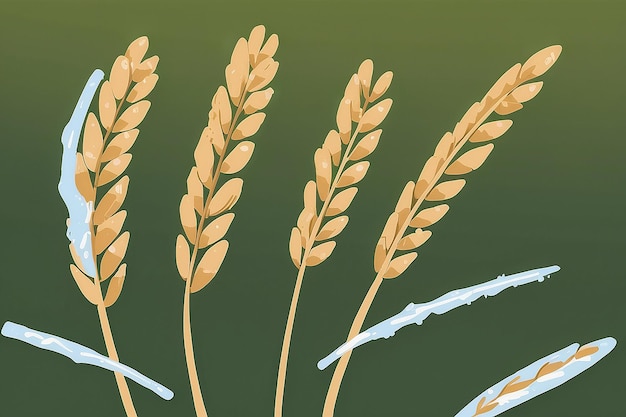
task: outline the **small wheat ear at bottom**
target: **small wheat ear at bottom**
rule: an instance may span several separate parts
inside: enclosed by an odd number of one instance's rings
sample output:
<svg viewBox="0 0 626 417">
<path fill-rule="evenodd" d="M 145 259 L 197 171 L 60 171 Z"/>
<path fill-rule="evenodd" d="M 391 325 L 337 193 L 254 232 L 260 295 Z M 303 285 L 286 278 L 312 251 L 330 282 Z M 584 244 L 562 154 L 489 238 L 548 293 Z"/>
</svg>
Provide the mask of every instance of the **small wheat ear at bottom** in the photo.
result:
<svg viewBox="0 0 626 417">
<path fill-rule="evenodd" d="M 314 156 L 316 179 L 307 183 L 304 190 L 304 208 L 297 219 L 297 226 L 292 229 L 289 245 L 290 256 L 298 270 L 284 334 L 278 372 L 274 416 L 281 417 L 290 344 L 299 296 L 306 267 L 319 265 L 330 256 L 337 244 L 333 239 L 343 231 L 348 222 L 348 215 L 337 216 L 349 208 L 358 190 L 354 185 L 364 178 L 370 165 L 364 158 L 368 157 L 377 147 L 382 130 L 374 130 L 386 117 L 392 105 L 392 100 L 388 98 L 380 100 L 390 86 L 393 76 L 391 71 L 386 72 L 372 84 L 373 64 L 372 60 L 365 60 L 360 66 L 357 73 L 351 76 L 336 114 L 337 129 L 329 132 L 321 148 L 317 149 Z M 318 211 L 318 198 L 322 205 Z M 360 134 L 364 135 L 356 142 Z"/>
<path fill-rule="evenodd" d="M 255 144 L 247 139 L 257 133 L 265 118 L 265 113 L 261 112 L 268 104 L 274 92 L 272 88 L 266 88 L 277 72 L 279 63 L 273 59 L 278 47 L 278 36 L 274 33 L 265 40 L 265 26 L 256 26 L 251 32 L 248 40 L 240 37 L 233 51 L 230 63 L 225 69 L 226 87 L 220 85 L 213 98 L 207 125 L 204 129 L 194 153 L 195 165 L 191 170 L 187 179 L 187 192 L 182 198 L 180 204 L 180 217 L 184 233 L 178 235 L 176 242 L 176 262 L 179 274 L 185 282 L 183 313 L 183 337 L 187 366 L 195 409 L 197 416 L 207 416 L 196 368 L 191 333 L 190 294 L 199 291 L 214 279 L 225 258 L 229 245 L 224 238 L 234 218 L 234 213 L 230 212 L 242 193 L 243 181 L 240 177 L 231 178 L 220 185 L 220 175 L 232 175 L 242 170 L 251 158 Z M 210 218 L 215 218 L 206 225 Z"/>
<path fill-rule="evenodd" d="M 139 133 L 137 127 L 145 117 L 150 107 L 150 102 L 144 99 L 155 87 L 158 77 L 154 72 L 159 59 L 156 55 L 144 60 L 149 43 L 148 38 L 144 36 L 131 43 L 124 55 L 118 56 L 112 67 L 109 79 L 102 84 L 99 95 L 99 119 L 93 112 L 87 115 L 82 142 L 82 153 L 76 153 L 75 183 L 77 188 L 89 207 L 88 218 L 89 231 L 78 245 L 70 243 L 70 250 L 74 263 L 70 265 L 71 274 L 85 298 L 97 307 L 102 331 L 109 357 L 115 361 L 119 361 L 106 310 L 115 303 L 120 295 L 126 274 L 126 264 L 121 264 L 126 252 L 130 235 L 128 231 L 121 233 L 126 216 L 126 210 L 119 211 L 126 195 L 129 181 L 128 175 L 118 179 L 129 165 L 132 157 L 129 152 Z M 122 374 L 116 371 L 115 376 L 126 413 L 130 416 L 136 416 L 129 389 Z M 100 188 L 116 180 L 118 181 L 99 197 Z M 108 286 L 103 297 L 102 285 L 108 280 Z"/>
<path fill-rule="evenodd" d="M 509 120 L 485 121 L 494 112 L 500 115 L 507 115 L 521 109 L 524 103 L 535 97 L 541 89 L 543 82 L 528 82 L 548 71 L 557 60 L 562 50 L 561 46 L 556 45 L 543 49 L 532 56 L 523 64 L 515 64 L 498 79 L 480 102 L 474 103 L 457 124 L 454 130 L 443 135 L 436 148 L 433 156 L 428 159 L 416 182 L 411 181 L 406 184 L 393 212 L 388 219 L 375 249 L 374 268 L 377 274 L 355 316 L 346 340 L 350 340 L 360 332 L 367 313 L 383 280 L 395 278 L 402 274 L 418 256 L 414 250 L 430 239 L 431 232 L 423 230 L 440 220 L 448 211 L 449 206 L 445 204 L 422 208 L 423 202 L 440 202 L 456 196 L 466 184 L 465 179 L 453 179 L 439 182 L 444 175 L 455 177 L 466 174 L 479 168 L 493 150 L 493 144 L 477 146 L 457 157 L 467 143 L 480 143 L 496 139 L 505 133 L 513 123 Z M 338 393 L 351 355 L 348 351 L 339 361 L 334 371 L 324 404 L 323 417 L 333 416 Z M 397 251 L 408 252 L 394 258 Z M 405 235 L 408 227 L 416 229 Z"/>
</svg>

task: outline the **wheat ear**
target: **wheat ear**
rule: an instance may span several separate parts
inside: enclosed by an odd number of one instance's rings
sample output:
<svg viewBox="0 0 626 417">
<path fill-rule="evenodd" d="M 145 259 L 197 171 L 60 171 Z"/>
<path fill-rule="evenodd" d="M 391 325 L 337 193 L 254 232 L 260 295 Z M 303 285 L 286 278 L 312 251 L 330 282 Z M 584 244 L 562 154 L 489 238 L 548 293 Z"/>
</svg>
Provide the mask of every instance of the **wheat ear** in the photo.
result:
<svg viewBox="0 0 626 417">
<path fill-rule="evenodd" d="M 349 207 L 358 190 L 354 185 L 363 179 L 369 167 L 369 162 L 364 160 L 377 146 L 382 130 L 373 131 L 386 117 L 392 105 L 392 99 L 378 100 L 384 95 L 391 83 L 393 75 L 390 71 L 383 74 L 376 82 L 372 84 L 373 64 L 372 60 L 365 60 L 360 66 L 357 74 L 353 74 L 346 88 L 336 116 L 337 129 L 329 132 L 321 148 L 316 150 L 314 158 L 317 180 L 308 182 L 304 189 L 304 208 L 297 219 L 297 226 L 292 229 L 289 245 L 290 256 L 298 271 L 286 325 L 279 364 L 274 413 L 275 417 L 282 417 L 282 410 L 289 350 L 298 300 L 306 267 L 318 265 L 327 259 L 335 248 L 336 242 L 332 239 L 342 232 L 348 222 L 348 215 L 337 216 Z M 322 205 L 318 211 L 318 197 Z M 363 135 L 357 144 L 359 134 Z M 336 190 L 343 189 L 335 195 Z"/>
<path fill-rule="evenodd" d="M 125 176 L 118 180 L 105 194 L 98 198 L 99 188 L 117 179 L 129 165 L 131 158 L 129 151 L 139 132 L 136 128 L 144 118 L 150 106 L 150 102 L 144 99 L 155 86 L 159 76 L 153 73 L 158 63 L 158 56 L 144 59 L 149 43 L 147 37 L 141 37 L 130 44 L 125 54 L 117 58 L 112 67 L 109 80 L 102 84 L 99 95 L 99 118 L 93 113 L 88 114 L 84 130 L 81 153 L 76 153 L 76 169 L 75 180 L 77 189 L 90 207 L 95 207 L 88 217 L 92 251 L 88 255 L 88 262 L 78 255 L 74 244 L 69 244 L 74 263 L 70 265 L 71 274 L 85 298 L 97 307 L 102 331 L 109 357 L 115 361 L 119 361 L 106 310 L 115 303 L 121 292 L 126 273 L 126 264 L 121 264 L 126 252 L 130 235 L 128 231 L 121 233 L 127 211 L 119 211 L 127 192 L 129 177 Z M 115 376 L 127 416 L 137 416 L 126 381 L 121 373 L 115 371 Z M 102 286 L 108 280 L 104 297 Z M 95 265 L 95 272 L 90 267 L 86 265 Z"/>
<path fill-rule="evenodd" d="M 466 174 L 480 167 L 493 149 L 493 144 L 478 146 L 456 157 L 468 142 L 479 143 L 495 139 L 505 133 L 513 125 L 511 120 L 499 120 L 486 123 L 486 119 L 495 111 L 498 115 L 507 115 L 521 109 L 523 103 L 535 97 L 542 87 L 542 82 L 526 83 L 545 73 L 556 61 L 562 48 L 558 45 L 546 48 L 533 55 L 522 65 L 518 63 L 505 72 L 491 88 L 480 102 L 474 103 L 457 124 L 454 130 L 443 135 L 436 148 L 433 156 L 429 158 L 416 182 L 407 182 L 393 213 L 389 216 L 376 247 L 374 257 L 374 268 L 377 274 L 364 299 L 352 323 L 347 340 L 351 339 L 360 332 L 367 313 L 383 280 L 395 278 L 402 274 L 417 257 L 415 250 L 431 236 L 431 232 L 422 230 L 440 220 L 448 210 L 448 205 L 442 204 L 422 209 L 423 202 L 437 202 L 449 199 L 458 194 L 465 184 L 465 179 L 456 179 L 440 182 L 443 175 L 456 176 Z M 351 354 L 347 352 L 339 361 L 334 371 L 324 404 L 323 417 L 333 416 L 337 397 Z M 397 250 L 409 252 L 394 258 Z M 408 228 L 416 228 L 413 232 L 406 234 Z"/>
<path fill-rule="evenodd" d="M 176 241 L 176 262 L 179 274 L 185 282 L 183 313 L 183 334 L 185 354 L 196 415 L 207 416 L 196 368 L 191 333 L 190 294 L 201 290 L 215 277 L 226 255 L 229 245 L 227 240 L 223 239 L 234 218 L 234 213 L 230 212 L 241 195 L 243 183 L 241 178 L 232 178 L 218 186 L 221 174 L 235 174 L 245 167 L 254 152 L 254 142 L 241 140 L 256 134 L 265 118 L 265 113 L 260 112 L 269 102 L 273 93 L 273 88 L 266 88 L 276 74 L 279 64 L 273 58 L 278 46 L 278 35 L 272 34 L 264 44 L 265 26 L 256 26 L 251 32 L 248 40 L 240 37 L 233 51 L 230 63 L 225 69 L 226 87 L 220 86 L 214 96 L 208 120 L 194 153 L 195 165 L 191 170 L 187 180 L 187 192 L 182 198 L 180 204 L 180 216 L 184 234 L 179 234 Z M 212 217 L 216 218 L 205 226 L 206 222 Z M 231 141 L 235 143 L 230 150 Z"/>
</svg>

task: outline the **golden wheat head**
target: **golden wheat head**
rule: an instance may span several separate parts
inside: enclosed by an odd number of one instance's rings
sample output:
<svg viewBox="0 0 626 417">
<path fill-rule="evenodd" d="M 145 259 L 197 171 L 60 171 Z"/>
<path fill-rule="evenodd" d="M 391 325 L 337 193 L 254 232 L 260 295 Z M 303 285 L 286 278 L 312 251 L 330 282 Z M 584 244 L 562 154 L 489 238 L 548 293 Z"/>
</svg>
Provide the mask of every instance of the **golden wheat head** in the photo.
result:
<svg viewBox="0 0 626 417">
<path fill-rule="evenodd" d="M 337 129 L 329 132 L 321 148 L 316 149 L 314 159 L 316 174 L 316 179 L 307 183 L 304 190 L 304 208 L 298 218 L 296 227 L 292 229 L 289 245 L 290 254 L 294 265 L 299 269 L 301 265 L 312 266 L 320 264 L 330 256 L 337 243 L 332 240 L 313 246 L 317 242 L 335 238 L 348 224 L 348 215 L 338 216 L 349 207 L 358 190 L 354 185 L 364 178 L 370 165 L 368 161 L 362 160 L 373 152 L 377 146 L 382 130 L 372 131 L 385 119 L 392 105 L 392 99 L 378 100 L 384 95 L 391 83 L 393 75 L 390 71 L 383 74 L 376 82 L 372 84 L 373 64 L 372 60 L 365 60 L 359 67 L 358 73 L 352 75 L 339 106 L 336 117 Z M 318 212 L 318 197 L 322 205 Z M 356 143 L 359 134 L 364 134 L 360 140 Z M 335 195 L 336 190 L 344 189 Z M 322 227 L 322 220 L 326 221 Z"/>
<path fill-rule="evenodd" d="M 278 36 L 274 33 L 264 42 L 265 26 L 257 26 L 251 32 L 248 40 L 240 37 L 233 51 L 230 62 L 225 71 L 226 87 L 220 86 L 213 97 L 207 125 L 204 129 L 194 153 L 195 165 L 190 171 L 187 181 L 187 192 L 182 198 L 180 204 L 180 216 L 184 234 L 179 234 L 176 243 L 176 263 L 181 279 L 190 281 L 190 290 L 195 293 L 205 287 L 216 276 L 228 249 L 228 241 L 223 239 L 234 218 L 234 213 L 230 212 L 242 193 L 243 179 L 235 177 L 218 186 L 220 174 L 234 175 L 244 168 L 251 158 L 255 144 L 247 139 L 257 132 L 265 119 L 265 113 L 259 111 L 267 106 L 274 92 L 272 88 L 266 88 L 276 74 L 279 64 L 273 58 L 278 46 Z M 200 250 L 206 249 L 197 266 L 195 262 Z M 205 226 L 205 222 L 214 217 L 216 218 Z"/>
<path fill-rule="evenodd" d="M 498 120 L 485 123 L 486 119 L 495 111 L 498 115 L 507 115 L 521 109 L 524 103 L 535 97 L 542 88 L 542 82 L 527 82 L 545 73 L 554 63 L 562 51 L 559 45 L 546 48 L 536 53 L 523 64 L 516 64 L 503 74 L 491 88 L 480 102 L 474 103 L 457 124 L 452 132 L 445 133 L 439 142 L 432 157 L 428 159 L 416 182 L 411 181 L 407 183 L 398 201 L 395 209 L 388 219 L 376 247 L 374 257 L 374 269 L 385 278 L 394 278 L 402 274 L 417 257 L 415 249 L 425 243 L 431 236 L 431 232 L 423 229 L 439 221 L 447 212 L 450 207 L 445 203 L 418 210 L 424 201 L 437 202 L 450 199 L 459 193 L 466 183 L 465 179 L 459 178 L 441 181 L 442 176 L 456 177 L 464 175 L 479 168 L 487 158 L 495 146 L 491 143 L 474 147 L 457 157 L 457 155 L 467 143 L 480 143 L 496 139 L 505 133 L 512 125 L 512 120 Z M 396 250 L 409 251 L 393 259 Z M 405 236 L 408 227 L 416 229 Z"/>
<path fill-rule="evenodd" d="M 159 59 L 157 55 L 144 59 L 149 43 L 148 38 L 144 36 L 132 42 L 124 55 L 118 56 L 112 67 L 109 79 L 102 84 L 99 95 L 99 118 L 92 111 L 88 114 L 84 130 L 82 144 L 82 153 L 77 152 L 76 186 L 87 202 L 92 202 L 95 208 L 90 219 L 94 256 L 99 259 L 97 278 L 102 282 L 110 278 L 104 301 L 106 307 L 111 306 L 119 298 L 126 273 L 126 264 L 121 264 L 126 252 L 130 235 L 128 231 L 121 233 L 126 216 L 126 211 L 120 208 L 126 196 L 130 177 L 124 176 L 119 179 L 129 165 L 132 157 L 129 151 L 137 138 L 139 131 L 136 127 L 142 122 L 150 107 L 150 101 L 144 99 L 154 88 L 158 80 L 158 75 L 154 73 Z M 82 269 L 80 259 L 70 244 L 70 249 L 74 262 L 70 267 L 71 273 L 84 296 L 93 304 L 97 304 L 100 291 Z M 117 180 L 102 197 L 98 198 L 98 188 Z"/>
</svg>

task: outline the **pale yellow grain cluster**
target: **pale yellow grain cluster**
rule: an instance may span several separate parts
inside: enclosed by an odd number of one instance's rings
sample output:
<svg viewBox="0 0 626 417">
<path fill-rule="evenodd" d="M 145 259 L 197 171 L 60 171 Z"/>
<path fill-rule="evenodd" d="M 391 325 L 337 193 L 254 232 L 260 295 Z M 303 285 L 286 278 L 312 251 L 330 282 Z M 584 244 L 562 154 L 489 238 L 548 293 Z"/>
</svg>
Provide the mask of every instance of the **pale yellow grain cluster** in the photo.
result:
<svg viewBox="0 0 626 417">
<path fill-rule="evenodd" d="M 452 132 L 446 132 L 437 145 L 434 154 L 426 162 L 416 182 L 411 181 L 407 183 L 398 201 L 395 209 L 388 219 L 376 247 L 374 257 L 374 269 L 385 278 L 394 278 L 402 274 L 417 257 L 416 249 L 430 238 L 431 232 L 423 229 L 439 221 L 449 210 L 448 204 L 435 204 L 425 208 L 421 207 L 424 202 L 438 202 L 450 199 L 459 193 L 467 181 L 461 177 L 479 168 L 485 161 L 495 146 L 491 143 L 475 146 L 467 150 L 467 143 L 477 144 L 493 140 L 504 134 L 512 125 L 512 121 L 507 119 L 486 122 L 487 118 L 494 112 L 500 115 L 507 115 L 521 109 L 524 103 L 534 98 L 541 89 L 543 82 L 528 82 L 547 71 L 555 62 L 561 51 L 561 46 L 552 46 L 538 52 L 526 61 L 523 65 L 518 63 L 505 72 L 491 88 L 480 102 L 474 103 L 457 124 Z M 397 250 L 408 252 L 393 258 Z M 462 154 L 456 157 L 463 150 Z"/>
<path fill-rule="evenodd" d="M 296 267 L 318 265 L 328 258 L 334 250 L 336 243 L 333 239 L 347 226 L 349 216 L 341 215 L 350 205 L 359 189 L 354 185 L 364 178 L 371 163 L 365 160 L 377 147 L 382 130 L 373 130 L 385 119 L 392 105 L 392 99 L 381 99 L 391 84 L 393 74 L 389 71 L 383 74 L 376 82 L 372 82 L 373 64 L 372 60 L 366 60 L 360 66 L 357 73 L 352 75 L 339 106 L 336 117 L 337 128 L 329 132 L 321 148 L 317 149 L 314 156 L 316 174 L 315 181 L 309 181 L 304 188 L 304 208 L 297 219 L 297 226 L 292 229 L 289 245 L 289 249 L 292 260 Z"/>
<path fill-rule="evenodd" d="M 91 219 L 92 242 L 98 278 L 102 283 L 110 278 L 104 301 L 106 307 L 111 306 L 119 297 L 126 274 L 126 264 L 121 264 L 127 249 L 130 235 L 128 231 L 122 232 L 127 213 L 120 209 L 125 199 L 129 183 L 129 176 L 120 177 L 129 165 L 132 157 L 129 151 L 140 133 L 137 127 L 147 114 L 151 103 L 144 98 L 154 89 L 159 77 L 154 73 L 159 59 L 157 55 L 144 59 L 149 43 L 148 38 L 144 36 L 132 42 L 124 55 L 118 56 L 111 69 L 109 80 L 103 83 L 99 91 L 98 116 L 91 112 L 87 116 L 82 143 L 82 152 L 77 153 L 76 186 L 87 202 L 92 202 L 94 209 Z M 98 297 L 101 292 L 91 278 L 86 275 L 72 245 L 70 246 L 74 263 L 70 265 L 71 273 L 85 297 L 94 304 L 98 304 Z M 98 191 L 112 183 L 109 189 L 100 198 Z"/>
<path fill-rule="evenodd" d="M 220 184 L 220 176 L 236 174 L 245 167 L 252 157 L 255 144 L 247 139 L 257 132 L 265 119 L 265 115 L 262 111 L 268 104 L 274 91 L 267 87 L 276 74 L 279 64 L 273 57 L 278 47 L 278 36 L 273 34 L 265 41 L 265 26 L 257 26 L 251 32 L 248 40 L 240 38 L 233 51 L 230 62 L 225 71 L 226 86 L 220 86 L 213 97 L 207 125 L 204 129 L 194 153 L 195 164 L 187 177 L 187 192 L 182 198 L 180 204 L 180 217 L 184 233 L 177 236 L 176 245 L 176 262 L 179 274 L 184 281 L 190 280 L 191 293 L 201 290 L 215 277 L 226 255 L 229 245 L 224 238 L 234 218 L 234 213 L 230 212 L 242 193 L 243 181 L 240 177 L 233 177 Z"/>
</svg>

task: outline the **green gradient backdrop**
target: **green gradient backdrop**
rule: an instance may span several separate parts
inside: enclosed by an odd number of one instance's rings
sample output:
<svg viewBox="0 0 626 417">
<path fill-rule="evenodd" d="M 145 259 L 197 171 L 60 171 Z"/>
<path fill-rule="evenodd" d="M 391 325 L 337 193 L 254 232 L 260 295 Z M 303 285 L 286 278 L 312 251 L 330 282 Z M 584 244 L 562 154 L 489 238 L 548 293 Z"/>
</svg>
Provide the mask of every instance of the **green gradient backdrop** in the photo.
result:
<svg viewBox="0 0 626 417">
<path fill-rule="evenodd" d="M 171 388 L 176 396 L 169 403 L 131 382 L 131 390 L 140 416 L 192 416 L 193 410 L 182 349 L 181 318 L 183 286 L 174 265 L 174 240 L 179 231 L 178 204 L 212 97 L 236 40 L 261 23 L 280 36 L 279 69 L 266 122 L 256 137 L 255 157 L 243 173 L 245 186 L 229 236 L 231 250 L 215 282 L 192 298 L 193 332 L 200 376 L 209 416 L 271 416 L 281 340 L 296 272 L 287 253 L 288 235 L 301 207 L 303 186 L 313 175 L 313 153 L 334 124 L 336 107 L 349 77 L 365 57 L 374 59 L 376 75 L 390 68 L 396 76 L 388 95 L 395 100 L 371 168 L 349 213 L 351 219 L 330 261 L 307 272 L 294 331 L 284 408 L 286 416 L 319 416 L 332 370 L 319 372 L 314 364 L 344 339 L 353 315 L 373 277 L 372 258 L 375 241 L 405 182 L 416 177 L 439 139 L 506 69 L 549 44 L 563 44 L 563 55 L 544 79 L 544 91 L 513 117 L 514 125 L 458 197 L 413 266 L 399 279 L 384 283 L 365 325 L 392 315 L 411 301 L 426 301 L 457 287 L 540 266 L 559 264 L 563 270 L 545 283 L 521 287 L 401 331 L 396 337 L 360 348 L 351 361 L 336 408 L 336 416 L 451 416 L 488 386 L 538 358 L 574 342 L 586 342 L 611 335 L 621 342 L 612 354 L 586 373 L 557 389 L 508 412 L 507 416 L 626 416 L 624 397 L 626 368 L 623 294 L 626 289 L 623 268 L 626 199 L 624 88 L 626 30 L 622 1 L 406 1 L 178 2 L 148 1 L 3 1 L 0 10 L 1 226 L 0 321 L 11 320 L 71 339 L 105 352 L 95 309 L 83 299 L 68 272 L 69 256 L 65 234 L 66 209 L 56 191 L 61 155 L 60 135 L 87 77 L 96 66 L 108 72 L 115 57 L 137 36 L 149 35 L 152 53 L 160 55 L 160 83 L 150 98 L 153 104 L 134 149 L 126 226 L 132 234 L 127 260 L 129 271 L 122 296 L 109 314 L 121 359 Z M 118 416 L 124 414 L 112 374 L 3 338 L 0 343 L 0 416 Z"/>
</svg>

